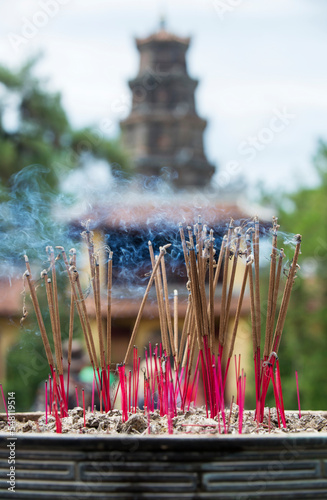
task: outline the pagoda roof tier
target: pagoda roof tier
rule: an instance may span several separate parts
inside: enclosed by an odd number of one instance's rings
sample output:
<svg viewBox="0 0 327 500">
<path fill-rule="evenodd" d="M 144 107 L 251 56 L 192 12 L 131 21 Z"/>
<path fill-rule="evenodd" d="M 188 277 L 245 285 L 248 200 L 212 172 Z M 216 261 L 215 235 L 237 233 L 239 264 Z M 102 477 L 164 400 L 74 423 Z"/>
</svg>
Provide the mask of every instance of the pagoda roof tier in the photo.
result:
<svg viewBox="0 0 327 500">
<path fill-rule="evenodd" d="M 138 48 L 140 47 L 153 42 L 172 42 L 182 44 L 188 47 L 190 43 L 191 37 L 180 37 L 167 31 L 164 28 L 151 35 L 147 37 L 143 38 L 136 38 L 135 40 Z"/>
</svg>

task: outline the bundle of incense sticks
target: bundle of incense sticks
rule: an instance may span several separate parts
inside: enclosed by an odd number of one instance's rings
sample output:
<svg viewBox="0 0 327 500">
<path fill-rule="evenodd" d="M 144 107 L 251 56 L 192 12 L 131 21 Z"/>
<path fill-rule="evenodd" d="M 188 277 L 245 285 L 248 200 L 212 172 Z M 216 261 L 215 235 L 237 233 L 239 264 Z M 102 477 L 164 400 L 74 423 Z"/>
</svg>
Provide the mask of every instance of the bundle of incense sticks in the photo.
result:
<svg viewBox="0 0 327 500">
<path fill-rule="evenodd" d="M 199 393 L 203 394 L 207 416 L 216 417 L 223 432 L 228 432 L 229 423 L 225 420 L 225 405 L 226 381 L 234 349 L 245 294 L 247 289 L 250 299 L 256 402 L 255 417 L 259 423 L 263 421 L 266 396 L 271 381 L 275 399 L 279 422 L 286 426 L 278 356 L 278 352 L 293 284 L 296 277 L 301 241 L 301 235 L 295 235 L 295 251 L 288 270 L 282 298 L 279 304 L 279 292 L 283 267 L 284 251 L 277 248 L 278 223 L 275 217 L 272 224 L 272 245 L 263 354 L 261 358 L 262 311 L 261 307 L 259 263 L 260 225 L 257 217 L 236 228 L 231 218 L 219 249 L 215 248 L 214 232 L 203 225 L 200 215 L 193 227 L 180 225 L 179 229 L 187 276 L 188 303 L 181 330 L 179 332 L 178 303 L 178 291 L 174 291 L 173 309 L 171 308 L 166 268 L 166 257 L 170 244 L 160 247 L 157 256 L 150 240 L 148 246 L 152 271 L 135 322 L 123 362 L 115 368 L 111 367 L 112 251 L 107 247 L 107 324 L 106 335 L 103 329 L 101 308 L 100 253 L 94 248 L 93 235 L 87 223 L 82 234 L 87 246 L 97 328 L 98 349 L 96 349 L 76 262 L 76 251 L 72 248 L 69 260 L 63 247 L 56 247 L 58 253 L 56 257 L 52 247 L 46 247 L 50 266 L 40 274 L 45 284 L 55 353 L 53 355 L 38 300 L 27 255 L 24 277 L 29 288 L 51 373 L 46 388 L 46 413 L 51 412 L 56 416 L 57 430 L 61 430 L 61 419 L 68 414 L 69 371 L 74 320 L 76 311 L 84 335 L 86 347 L 94 373 L 92 402 L 96 389 L 100 400 L 100 408 L 107 412 L 115 406 L 117 400 L 121 401 L 122 419 L 127 420 L 130 413 L 136 413 L 141 397 L 149 423 L 149 413 L 157 409 L 168 418 L 168 431 L 172 433 L 172 417 L 177 414 L 177 409 L 184 411 L 197 404 Z M 140 373 L 141 358 L 135 345 L 144 309 L 153 283 L 155 287 L 162 342 L 145 350 L 145 369 Z M 56 272 L 56 266 L 61 258 L 66 271 L 71 292 L 67 384 L 65 390 Z M 241 433 L 245 394 L 246 375 L 241 368 L 241 356 L 235 360 L 236 398 L 239 409 L 239 432 Z M 119 382 L 115 389 L 110 386 L 110 370 L 117 372 Z M 241 267 L 241 284 L 237 292 L 234 287 L 237 267 Z M 234 319 L 231 314 L 232 301 L 236 294 L 237 303 Z M 215 322 L 215 306 L 219 302 L 219 326 Z M 221 278 L 220 295 L 217 301 L 217 286 Z M 76 401 L 78 406 L 78 396 L 76 388 Z M 145 380 L 140 385 L 140 376 Z M 139 389 L 143 386 L 142 397 Z M 127 372 L 127 364 L 132 368 Z"/>
</svg>

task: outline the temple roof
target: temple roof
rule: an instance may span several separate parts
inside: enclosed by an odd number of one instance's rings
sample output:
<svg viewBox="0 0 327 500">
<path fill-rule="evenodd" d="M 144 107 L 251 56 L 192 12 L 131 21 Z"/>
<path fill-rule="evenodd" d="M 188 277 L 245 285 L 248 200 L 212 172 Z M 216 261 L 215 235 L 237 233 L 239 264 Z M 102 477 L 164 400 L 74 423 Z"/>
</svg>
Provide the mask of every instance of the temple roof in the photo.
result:
<svg viewBox="0 0 327 500">
<path fill-rule="evenodd" d="M 121 228 L 137 230 L 146 227 L 155 227 L 161 224 L 165 226 L 170 225 L 175 225 L 177 229 L 180 222 L 186 225 L 195 223 L 198 219 L 198 215 L 202 216 L 203 223 L 213 227 L 219 226 L 224 227 L 231 217 L 238 221 L 251 218 L 245 210 L 234 204 L 223 203 L 209 198 L 205 201 L 203 196 L 199 197 L 202 200 L 197 204 L 194 200 L 185 201 L 182 196 L 165 200 L 142 200 L 137 197 L 134 200 L 131 195 L 118 202 L 102 204 L 92 208 L 92 213 L 84 213 L 82 218 L 83 220 L 90 219 L 92 228 L 104 228 L 116 230 Z"/>
<path fill-rule="evenodd" d="M 136 43 L 138 47 L 152 42 L 174 42 L 182 44 L 188 46 L 190 42 L 190 37 L 185 37 L 187 38 L 180 37 L 167 31 L 166 30 L 164 26 L 161 26 L 159 30 L 155 33 L 145 38 L 136 38 Z"/>
</svg>

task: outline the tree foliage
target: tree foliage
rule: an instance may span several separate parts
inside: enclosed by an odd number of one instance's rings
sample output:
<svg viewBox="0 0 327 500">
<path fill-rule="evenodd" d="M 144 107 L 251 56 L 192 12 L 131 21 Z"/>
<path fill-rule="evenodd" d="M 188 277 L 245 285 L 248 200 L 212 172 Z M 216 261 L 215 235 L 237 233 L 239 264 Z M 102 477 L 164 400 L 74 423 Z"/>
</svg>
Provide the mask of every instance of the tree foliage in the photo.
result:
<svg viewBox="0 0 327 500">
<path fill-rule="evenodd" d="M 302 234 L 302 254 L 299 261 L 301 267 L 294 285 L 279 353 L 283 380 L 285 403 L 286 408 L 297 408 L 295 377 L 295 370 L 298 370 L 302 407 L 308 409 L 324 409 L 327 398 L 327 387 L 325 383 L 325 367 L 327 347 L 327 311 L 326 307 L 327 293 L 327 227 L 326 223 L 327 209 L 327 144 L 320 142 L 314 164 L 319 177 L 319 185 L 314 188 L 303 188 L 292 194 L 281 197 L 278 204 L 279 218 L 282 231 L 294 232 Z"/>
<path fill-rule="evenodd" d="M 24 64 L 17 72 L 0 65 L 0 192 L 4 192 L 10 184 L 10 178 L 25 167 L 34 164 L 39 164 L 47 168 L 48 174 L 46 180 L 50 186 L 56 188 L 59 184 L 59 175 L 79 166 L 82 157 L 87 153 L 91 162 L 93 158 L 100 158 L 105 160 L 115 169 L 128 170 L 128 161 L 119 144 L 118 140 L 108 140 L 105 135 L 100 136 L 91 127 L 78 130 L 73 128 L 63 107 L 60 93 L 51 92 L 47 89 L 46 82 L 42 81 L 35 76 L 35 66 L 39 58 L 37 57 Z"/>
</svg>

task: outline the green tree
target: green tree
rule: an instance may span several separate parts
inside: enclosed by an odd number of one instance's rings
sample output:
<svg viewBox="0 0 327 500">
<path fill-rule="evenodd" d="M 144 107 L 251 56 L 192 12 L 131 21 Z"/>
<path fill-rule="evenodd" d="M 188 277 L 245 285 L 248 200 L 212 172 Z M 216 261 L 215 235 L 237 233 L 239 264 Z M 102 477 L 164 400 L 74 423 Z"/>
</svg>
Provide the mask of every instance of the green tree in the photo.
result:
<svg viewBox="0 0 327 500">
<path fill-rule="evenodd" d="M 298 371 L 302 407 L 308 409 L 324 409 L 327 401 L 327 386 L 325 382 L 325 369 L 327 346 L 327 311 L 326 307 L 327 293 L 327 227 L 326 223 L 327 209 L 327 146 L 324 142 L 320 142 L 314 163 L 319 179 L 319 185 L 314 188 L 303 188 L 295 193 L 281 196 L 278 203 L 279 219 L 282 231 L 302 234 L 302 254 L 299 261 L 301 267 L 294 285 L 279 353 L 283 383 L 285 403 L 286 408 L 297 408 L 295 377 L 295 370 Z"/>
<path fill-rule="evenodd" d="M 10 182 L 11 177 L 28 165 L 37 164 L 47 168 L 46 182 L 54 188 L 58 187 L 60 175 L 79 165 L 82 156 L 86 153 L 90 156 L 89 160 L 92 161 L 92 157 L 106 160 L 114 170 L 120 169 L 124 171 L 128 171 L 128 160 L 121 148 L 118 140 L 109 140 L 103 135 L 99 136 L 91 127 L 78 130 L 74 130 L 63 107 L 60 93 L 49 92 L 45 82 L 35 77 L 34 72 L 39 57 L 35 57 L 22 66 L 18 71 L 12 71 L 0 64 L 0 192 L 4 193 Z"/>
</svg>

